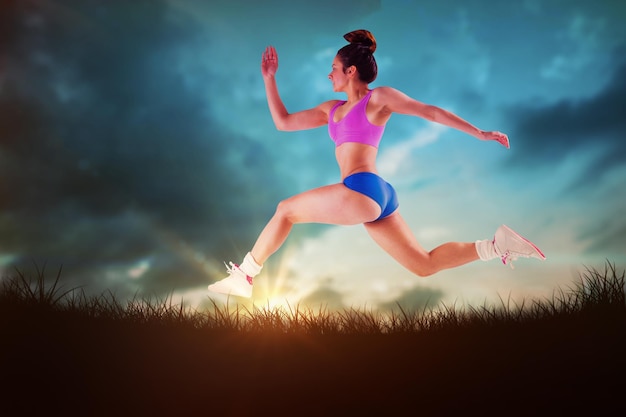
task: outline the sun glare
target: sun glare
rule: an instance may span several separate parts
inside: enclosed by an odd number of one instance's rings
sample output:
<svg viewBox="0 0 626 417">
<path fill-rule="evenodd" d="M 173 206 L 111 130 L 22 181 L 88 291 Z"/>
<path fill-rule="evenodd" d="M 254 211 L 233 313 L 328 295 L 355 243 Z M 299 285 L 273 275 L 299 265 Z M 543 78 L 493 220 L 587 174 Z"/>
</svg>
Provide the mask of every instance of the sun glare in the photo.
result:
<svg viewBox="0 0 626 417">
<path fill-rule="evenodd" d="M 290 283 L 289 277 L 291 269 L 289 260 L 292 251 L 288 245 L 282 250 L 282 255 L 277 262 L 267 265 L 267 271 L 265 268 L 260 276 L 255 279 L 254 300 L 263 300 L 263 306 L 271 310 L 279 308 L 289 309 L 298 299 L 301 296 Z"/>
</svg>

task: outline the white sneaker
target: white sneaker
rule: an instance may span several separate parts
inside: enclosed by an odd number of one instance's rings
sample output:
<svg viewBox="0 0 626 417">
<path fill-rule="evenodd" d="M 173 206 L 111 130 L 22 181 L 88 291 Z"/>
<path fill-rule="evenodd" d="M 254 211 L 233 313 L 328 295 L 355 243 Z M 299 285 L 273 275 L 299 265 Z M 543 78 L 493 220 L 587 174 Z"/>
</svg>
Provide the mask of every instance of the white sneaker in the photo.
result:
<svg viewBox="0 0 626 417">
<path fill-rule="evenodd" d="M 208 286 L 209 291 L 224 294 L 249 298 L 252 296 L 253 278 L 245 274 L 239 267 L 239 266 L 230 262 L 230 267 L 225 264 L 229 275 L 228 277 Z"/>
<path fill-rule="evenodd" d="M 529 241 L 505 225 L 501 225 L 496 231 L 494 239 L 494 247 L 497 254 L 501 259 L 504 265 L 510 265 L 512 269 L 513 267 L 512 261 L 516 260 L 520 257 L 531 258 L 536 258 L 544 261 L 546 258 L 539 248 Z"/>
</svg>

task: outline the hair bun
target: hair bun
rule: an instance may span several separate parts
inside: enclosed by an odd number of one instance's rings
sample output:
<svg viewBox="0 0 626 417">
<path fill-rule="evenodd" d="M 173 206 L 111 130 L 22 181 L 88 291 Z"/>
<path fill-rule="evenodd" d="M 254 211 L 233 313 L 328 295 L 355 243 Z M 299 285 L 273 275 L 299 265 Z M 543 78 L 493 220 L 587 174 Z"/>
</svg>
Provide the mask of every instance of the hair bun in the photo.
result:
<svg viewBox="0 0 626 417">
<path fill-rule="evenodd" d="M 349 43 L 354 44 L 362 45 L 368 48 L 372 54 L 376 49 L 376 41 L 372 33 L 368 31 L 363 29 L 358 29 L 360 30 L 355 30 L 344 35 L 344 37 Z"/>
</svg>

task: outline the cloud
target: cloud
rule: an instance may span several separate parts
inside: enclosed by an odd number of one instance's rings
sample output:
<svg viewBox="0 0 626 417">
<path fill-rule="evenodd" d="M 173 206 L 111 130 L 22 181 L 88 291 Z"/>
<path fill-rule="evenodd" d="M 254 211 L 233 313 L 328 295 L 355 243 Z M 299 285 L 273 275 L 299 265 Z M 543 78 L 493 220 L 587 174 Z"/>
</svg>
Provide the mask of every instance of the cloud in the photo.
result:
<svg viewBox="0 0 626 417">
<path fill-rule="evenodd" d="M 292 39 L 306 44 L 316 34 L 329 29 L 335 30 L 339 27 L 360 19 L 381 8 L 381 0 L 363 0 L 338 2 L 331 0 L 319 0 L 315 2 L 304 2 L 294 3 L 283 0 L 265 0 L 261 6 L 256 1 L 244 0 L 213 0 L 209 2 L 194 0 L 165 0 L 170 7 L 187 15 L 205 24 L 224 30 L 236 37 L 247 36 L 249 41 L 254 41 L 254 35 L 260 33 L 292 33 Z"/>
<path fill-rule="evenodd" d="M 606 18 L 591 18 L 578 13 L 572 17 L 567 26 L 567 27 L 557 33 L 557 37 L 564 45 L 562 48 L 563 52 L 553 56 L 549 63 L 543 66 L 541 70 L 541 75 L 546 78 L 551 79 L 570 79 L 576 74 L 580 74 L 581 71 L 590 66 L 594 65 L 600 55 L 602 39 L 606 28 Z"/>
<path fill-rule="evenodd" d="M 614 74 L 606 87 L 595 96 L 579 100 L 561 100 L 553 104 L 541 105 L 518 105 L 511 109 L 509 114 L 514 126 L 512 136 L 516 138 L 511 158 L 508 162 L 515 166 L 540 165 L 550 166 L 565 160 L 567 156 L 577 152 L 589 152 L 593 147 L 601 153 L 578 177 L 578 185 L 589 185 L 623 163 L 626 157 L 626 143 L 623 139 L 626 132 L 626 68 L 626 62 L 621 62 L 615 68 Z"/>
<path fill-rule="evenodd" d="M 380 304 L 379 308 L 383 310 L 391 310 L 396 312 L 403 311 L 407 313 L 420 313 L 432 309 L 436 309 L 440 304 L 444 294 L 440 289 L 436 289 L 417 287 L 404 293 L 394 301 Z"/>
<path fill-rule="evenodd" d="M 412 157 L 415 151 L 423 147 L 431 144 L 440 139 L 441 135 L 450 128 L 443 125 L 435 123 L 428 123 L 425 127 L 416 131 L 413 136 L 406 140 L 400 142 L 385 149 L 379 157 L 378 164 L 380 171 L 383 176 L 390 176 L 405 175 L 415 171 L 415 164 Z"/>
<path fill-rule="evenodd" d="M 553 199 L 560 198 L 574 202 L 579 209 L 585 211 L 585 221 L 575 229 L 575 240 L 585 243 L 584 254 L 621 257 L 626 246 L 625 223 L 621 214 L 625 208 L 621 195 L 626 181 L 626 143 L 624 139 L 626 131 L 626 63 L 620 53 L 615 53 L 613 74 L 606 86 L 593 96 L 576 100 L 562 100 L 549 104 L 515 106 L 509 113 L 514 125 L 511 157 L 505 160 L 507 168 L 523 169 L 530 181 L 535 181 L 537 187 L 546 187 L 550 184 L 559 184 L 550 190 Z"/>
<path fill-rule="evenodd" d="M 322 282 L 319 288 L 302 299 L 301 303 L 306 306 L 310 306 L 312 308 L 318 307 L 322 311 L 338 311 L 348 308 L 345 304 L 343 295 L 339 292 L 333 289 L 332 280 L 328 280 L 328 282 Z"/>
<path fill-rule="evenodd" d="M 12 9 L 14 23 L 7 46 L 8 68 L 0 96 L 0 176 L 12 179 L 1 184 L 0 215 L 1 254 L 19 268 L 30 268 L 32 261 L 64 264 L 64 277 L 101 288 L 112 280 L 132 279 L 132 283 L 116 282 L 129 289 L 145 288 L 155 292 L 172 290 L 172 286 L 189 287 L 208 280 L 204 263 L 249 246 L 281 195 L 281 183 L 266 166 L 268 157 L 262 146 L 210 116 L 213 103 L 185 84 L 184 76 L 171 63 L 175 61 L 179 44 L 194 44 L 199 28 L 190 21 L 170 20 L 164 2 L 119 3 L 93 8 L 81 2 L 45 3 Z M 207 258 L 190 256 L 190 247 Z M 146 265 L 141 274 L 137 274 L 137 265 Z"/>
</svg>

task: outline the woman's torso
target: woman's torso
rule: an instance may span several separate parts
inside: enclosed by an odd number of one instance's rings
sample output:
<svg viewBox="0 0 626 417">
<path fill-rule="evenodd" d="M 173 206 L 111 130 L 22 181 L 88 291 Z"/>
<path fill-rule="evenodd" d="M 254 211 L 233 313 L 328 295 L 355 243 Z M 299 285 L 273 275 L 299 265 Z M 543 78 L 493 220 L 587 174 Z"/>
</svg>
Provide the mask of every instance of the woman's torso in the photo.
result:
<svg viewBox="0 0 626 417">
<path fill-rule="evenodd" d="M 355 143 L 345 143 L 336 148 L 335 153 L 336 158 L 340 171 L 342 180 L 352 174 L 359 172 L 368 172 L 377 173 L 376 164 L 377 148 L 367 145 Z"/>
<path fill-rule="evenodd" d="M 346 102 L 337 100 L 332 102 L 329 112 L 329 133 L 337 135 L 335 128 L 342 123 L 354 121 L 346 119 L 346 117 L 354 118 L 362 115 L 351 111 L 364 111 L 365 117 L 360 119 L 359 123 L 369 124 L 366 135 L 374 134 L 376 138 L 368 138 L 364 140 L 355 139 L 344 141 L 336 137 L 332 139 L 337 143 L 335 154 L 340 170 L 342 179 L 357 172 L 377 172 L 375 163 L 378 149 L 378 145 L 386 123 L 390 116 L 384 111 L 384 107 L 377 99 L 377 95 L 375 89 L 369 92 L 370 97 L 364 97 L 365 103 L 358 102 L 351 106 L 347 106 Z M 359 108 L 364 105 L 364 109 Z"/>
</svg>

